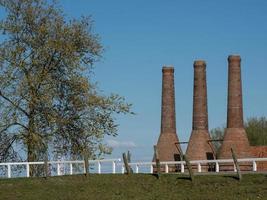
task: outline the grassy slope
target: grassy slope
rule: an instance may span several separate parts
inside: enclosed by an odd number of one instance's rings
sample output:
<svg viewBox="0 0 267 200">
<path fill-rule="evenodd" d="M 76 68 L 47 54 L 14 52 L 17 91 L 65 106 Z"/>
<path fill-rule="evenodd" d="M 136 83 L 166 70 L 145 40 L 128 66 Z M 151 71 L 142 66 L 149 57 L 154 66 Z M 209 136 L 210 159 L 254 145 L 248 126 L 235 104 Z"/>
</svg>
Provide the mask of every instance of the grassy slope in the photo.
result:
<svg viewBox="0 0 267 200">
<path fill-rule="evenodd" d="M 22 179 L 0 180 L 0 199 L 17 199 L 38 200 L 47 199 L 51 200 L 58 199 L 95 199 L 99 200 L 112 199 L 172 199 L 188 199 L 192 200 L 196 199 L 200 200 L 233 199 L 249 199 L 253 200 L 258 199 L 267 199 L 267 175 L 244 175 L 241 182 L 230 176 L 197 176 L 193 184 L 185 177 L 177 175 L 162 175 L 159 181 L 154 176 L 138 174 L 129 176 L 123 175 L 91 175 L 87 178 L 83 176 L 52 177 L 47 179 L 40 178 Z"/>
</svg>

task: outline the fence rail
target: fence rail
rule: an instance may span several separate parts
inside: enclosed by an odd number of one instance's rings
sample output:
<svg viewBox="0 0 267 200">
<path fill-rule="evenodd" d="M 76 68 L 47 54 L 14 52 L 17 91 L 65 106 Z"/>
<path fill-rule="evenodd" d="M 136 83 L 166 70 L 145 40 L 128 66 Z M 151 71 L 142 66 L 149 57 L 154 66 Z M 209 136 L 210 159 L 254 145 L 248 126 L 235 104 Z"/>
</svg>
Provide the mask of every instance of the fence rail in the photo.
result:
<svg viewBox="0 0 267 200">
<path fill-rule="evenodd" d="M 191 164 L 197 166 L 197 172 L 201 173 L 203 165 L 212 164 L 216 165 L 215 166 L 215 172 L 218 173 L 220 172 L 220 164 L 229 164 L 233 166 L 234 168 L 235 173 L 236 171 L 236 167 L 233 159 L 223 159 L 221 160 L 200 160 L 190 161 Z M 252 171 L 257 173 L 258 169 L 258 163 L 265 162 L 267 162 L 267 158 L 247 158 L 245 159 L 238 159 L 238 163 L 242 164 L 243 163 L 251 163 L 252 165 Z M 161 166 L 165 167 L 165 173 L 169 173 L 169 169 L 170 165 L 176 165 L 180 166 L 180 171 L 181 173 L 185 173 L 185 165 L 186 165 L 185 161 L 169 161 L 165 162 L 160 162 Z M 154 162 L 138 162 L 134 163 L 129 163 L 129 164 L 133 169 L 135 166 L 135 173 L 139 173 L 139 168 L 142 167 L 149 167 L 150 169 L 149 173 L 153 173 L 154 167 L 157 164 Z M 123 163 L 118 163 L 118 165 L 121 165 L 121 173 L 125 173 L 125 168 Z"/>
<path fill-rule="evenodd" d="M 104 163 L 109 164 L 110 169 L 108 173 L 113 173 L 111 174 L 120 173 L 125 173 L 125 168 L 123 162 L 121 162 L 121 159 L 105 159 L 101 160 L 89 160 L 89 166 L 96 165 L 96 169 L 97 169 L 96 173 L 101 174 L 103 173 L 102 166 Z M 74 170 L 73 167 L 76 163 L 82 165 L 83 171 L 85 171 L 85 165 L 84 161 L 81 160 L 77 161 L 47 161 L 48 166 L 56 166 L 56 176 L 58 176 L 66 174 L 73 175 Z M 220 167 L 224 164 L 228 164 L 234 167 L 234 172 L 236 169 L 233 159 L 225 159 L 223 160 L 203 160 L 189 161 L 192 165 L 197 167 L 197 172 L 201 173 L 204 166 L 211 164 L 215 167 L 215 172 L 218 173 L 220 172 Z M 45 162 L 17 162 L 11 163 L 0 163 L 0 167 L 6 167 L 7 171 L 7 178 L 12 178 L 12 166 L 26 166 L 26 177 L 30 177 L 30 165 L 45 165 Z M 148 168 L 147 172 L 142 171 L 142 173 L 153 173 L 154 167 L 157 164 L 154 162 L 137 162 L 128 164 L 133 168 L 135 168 L 134 173 L 140 173 L 140 168 L 143 167 Z M 167 162 L 160 162 L 161 167 L 163 167 L 165 173 L 169 173 L 169 168 L 172 166 L 178 166 L 180 170 L 179 173 L 185 173 L 185 168 L 186 164 L 185 161 L 169 161 Z M 238 159 L 238 163 L 242 164 L 243 163 L 251 163 L 252 167 L 251 171 L 256 172 L 258 171 L 258 164 L 263 162 L 267 162 L 267 158 L 248 158 L 244 159 Z M 62 173 L 61 170 L 62 165 L 68 166 L 68 173 Z M 119 167 L 121 168 L 121 172 L 116 172 Z"/>
<path fill-rule="evenodd" d="M 45 162 L 15 162 L 13 163 L 0 163 L 0 166 L 4 166 L 7 167 L 7 176 L 8 178 L 12 178 L 12 166 L 26 166 L 26 177 L 30 177 L 30 165 L 45 165 Z M 63 175 L 61 172 L 62 165 L 69 165 L 69 174 L 72 175 L 73 175 L 73 165 L 76 164 L 81 164 L 83 165 L 83 169 L 85 172 L 84 161 L 48 161 L 47 163 L 49 166 L 56 165 L 56 175 L 58 176 Z M 91 166 L 96 164 L 97 166 L 97 173 L 100 174 L 102 173 L 102 164 L 106 163 L 110 163 L 111 165 L 111 173 L 115 174 L 116 172 L 116 167 L 118 162 L 121 162 L 121 159 L 104 159 L 102 160 L 89 160 L 89 167 L 91 164 Z"/>
</svg>

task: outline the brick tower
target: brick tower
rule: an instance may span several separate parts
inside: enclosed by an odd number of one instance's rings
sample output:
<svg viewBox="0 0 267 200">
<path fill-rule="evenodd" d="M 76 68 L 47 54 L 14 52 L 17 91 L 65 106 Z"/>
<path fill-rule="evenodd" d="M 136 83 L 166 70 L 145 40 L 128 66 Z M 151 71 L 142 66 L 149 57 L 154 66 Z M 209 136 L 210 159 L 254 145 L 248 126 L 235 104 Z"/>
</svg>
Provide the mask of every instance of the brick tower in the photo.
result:
<svg viewBox="0 0 267 200">
<path fill-rule="evenodd" d="M 174 68 L 172 67 L 163 67 L 162 72 L 162 99 L 161 122 L 161 130 L 159 138 L 157 143 L 158 153 L 160 161 L 175 161 L 180 160 L 180 157 L 182 153 L 179 142 L 176 132 L 176 127 L 175 104 L 175 100 L 174 77 Z"/>
<path fill-rule="evenodd" d="M 223 143 L 220 150 L 219 157 L 221 159 L 227 159 L 232 158 L 231 152 L 231 148 L 233 148 L 238 158 L 247 158 L 251 157 L 250 146 L 245 129 L 243 123 L 243 114 L 242 91 L 241 68 L 241 60 L 240 56 L 236 55 L 230 55 L 228 58 L 228 98 L 227 121 L 227 126 L 224 137 Z"/>
<path fill-rule="evenodd" d="M 205 61 L 199 60 L 194 62 L 194 84 L 193 107 L 193 116 L 192 131 L 186 153 L 187 157 L 191 160 L 201 160 L 214 159 L 215 155 L 213 146 L 210 140 L 211 140 L 208 129 L 208 118 L 207 95 L 206 72 L 206 65 Z"/>
</svg>

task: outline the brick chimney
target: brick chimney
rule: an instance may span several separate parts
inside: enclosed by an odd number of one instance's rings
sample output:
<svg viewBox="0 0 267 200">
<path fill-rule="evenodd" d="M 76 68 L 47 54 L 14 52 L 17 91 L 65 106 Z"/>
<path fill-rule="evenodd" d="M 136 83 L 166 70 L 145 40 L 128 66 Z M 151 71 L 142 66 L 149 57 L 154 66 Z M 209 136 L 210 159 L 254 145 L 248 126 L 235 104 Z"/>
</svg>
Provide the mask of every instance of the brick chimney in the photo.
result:
<svg viewBox="0 0 267 200">
<path fill-rule="evenodd" d="M 158 153 L 160 161 L 171 161 L 180 160 L 180 157 L 182 153 L 179 142 L 176 132 L 176 128 L 175 99 L 174 76 L 174 68 L 172 67 L 163 67 L 162 72 L 162 98 L 161 121 L 161 130 L 159 138 L 157 143 Z"/>
<path fill-rule="evenodd" d="M 228 97 L 227 120 L 227 127 L 225 131 L 223 143 L 220 150 L 219 157 L 221 159 L 227 159 L 232 158 L 231 151 L 230 149 L 233 148 L 238 158 L 246 158 L 251 157 L 250 149 L 250 145 L 247 136 L 243 123 L 243 115 L 242 92 L 241 68 L 241 59 L 239 55 L 230 55 L 228 58 Z"/>
<path fill-rule="evenodd" d="M 194 78 L 193 101 L 193 119 L 191 136 L 189 142 L 186 153 L 187 157 L 191 160 L 202 160 L 213 159 L 215 158 L 215 154 L 213 146 L 210 140 L 211 140 L 208 129 L 208 118 L 207 95 L 206 71 L 206 65 L 205 61 L 199 60 L 194 62 Z"/>
</svg>

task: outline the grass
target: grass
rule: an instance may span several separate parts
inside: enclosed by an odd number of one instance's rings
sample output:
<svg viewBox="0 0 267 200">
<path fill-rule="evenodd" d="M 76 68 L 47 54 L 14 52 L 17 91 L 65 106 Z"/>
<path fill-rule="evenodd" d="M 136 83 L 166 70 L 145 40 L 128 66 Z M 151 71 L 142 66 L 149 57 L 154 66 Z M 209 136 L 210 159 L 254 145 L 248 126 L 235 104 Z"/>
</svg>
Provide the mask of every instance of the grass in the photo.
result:
<svg viewBox="0 0 267 200">
<path fill-rule="evenodd" d="M 75 200 L 82 199 L 95 199 L 99 200 L 112 199 L 133 199 L 137 200 L 142 199 L 148 200 L 157 199 L 164 199 L 169 200 L 173 199 L 208 200 L 217 200 L 221 199 L 226 200 L 231 199 L 246 200 L 250 200 L 262 199 L 267 200 L 267 175 L 261 174 L 245 174 L 241 182 L 237 181 L 234 175 L 218 175 L 196 176 L 193 184 L 185 175 L 162 175 L 158 181 L 154 175 L 137 174 L 129 176 L 123 175 L 90 175 L 88 178 L 82 175 L 78 176 L 50 177 L 48 179 L 40 178 L 0 179 L 0 200 L 11 199 L 43 200 L 47 199 L 51 200 L 58 199 L 71 199 Z"/>
</svg>

